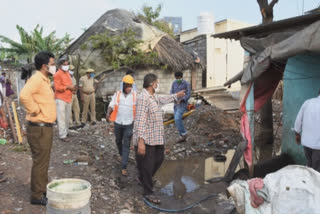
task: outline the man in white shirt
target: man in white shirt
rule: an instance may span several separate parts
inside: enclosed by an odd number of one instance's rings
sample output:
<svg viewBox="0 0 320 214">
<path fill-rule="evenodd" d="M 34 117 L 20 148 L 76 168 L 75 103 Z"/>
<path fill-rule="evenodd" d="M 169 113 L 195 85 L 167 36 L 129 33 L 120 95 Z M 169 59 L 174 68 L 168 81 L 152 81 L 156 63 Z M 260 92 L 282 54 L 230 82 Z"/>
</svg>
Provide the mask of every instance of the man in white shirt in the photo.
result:
<svg viewBox="0 0 320 214">
<path fill-rule="evenodd" d="M 107 118 L 109 122 L 114 122 L 114 130 L 116 138 L 116 142 L 121 160 L 121 168 L 122 166 L 121 172 L 123 176 L 128 176 L 127 167 L 130 149 L 130 144 L 133 132 L 133 123 L 135 115 L 136 109 L 136 100 L 137 94 L 132 89 L 134 83 L 134 79 L 131 75 L 127 75 L 123 77 L 123 90 L 117 91 L 114 95 L 111 102 L 110 102 L 107 114 Z"/>
<path fill-rule="evenodd" d="M 295 129 L 297 143 L 299 144 L 301 143 L 304 147 L 305 154 L 307 161 L 307 166 L 312 168 L 320 172 L 320 90 L 318 97 L 306 100 L 302 106 L 297 116 L 294 129 Z"/>
</svg>

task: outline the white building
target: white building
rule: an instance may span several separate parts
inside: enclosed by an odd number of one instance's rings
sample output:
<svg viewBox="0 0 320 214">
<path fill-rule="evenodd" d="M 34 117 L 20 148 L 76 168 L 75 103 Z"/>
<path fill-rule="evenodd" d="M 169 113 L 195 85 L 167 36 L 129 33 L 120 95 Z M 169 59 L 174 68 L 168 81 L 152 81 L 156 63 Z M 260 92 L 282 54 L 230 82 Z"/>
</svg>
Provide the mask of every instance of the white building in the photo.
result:
<svg viewBox="0 0 320 214">
<path fill-rule="evenodd" d="M 193 29 L 182 32 L 179 36 L 180 41 L 188 51 L 195 51 L 198 53 L 203 65 L 206 69 L 205 70 L 206 81 L 202 86 L 211 87 L 215 87 L 222 86 L 227 80 L 231 78 L 237 74 L 243 69 L 243 65 L 245 60 L 245 51 L 241 46 L 239 41 L 235 41 L 223 39 L 217 39 L 212 37 L 212 34 L 198 35 L 198 28 Z M 216 34 L 234 30 L 251 26 L 251 25 L 246 23 L 229 19 L 226 19 L 221 21 L 214 23 L 214 33 Z M 230 90 L 235 91 L 240 91 L 240 85 L 239 81 L 236 85 L 235 83 Z"/>
</svg>

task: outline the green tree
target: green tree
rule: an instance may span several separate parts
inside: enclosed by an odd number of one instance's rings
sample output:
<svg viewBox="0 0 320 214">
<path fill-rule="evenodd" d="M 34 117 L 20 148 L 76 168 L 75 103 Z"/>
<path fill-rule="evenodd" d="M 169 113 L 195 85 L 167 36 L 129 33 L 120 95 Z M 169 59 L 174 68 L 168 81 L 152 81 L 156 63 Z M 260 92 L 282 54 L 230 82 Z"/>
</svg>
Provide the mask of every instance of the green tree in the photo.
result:
<svg viewBox="0 0 320 214">
<path fill-rule="evenodd" d="M 173 37 L 174 35 L 173 30 L 169 25 L 168 23 L 163 20 L 159 19 L 162 8 L 163 7 L 159 4 L 154 10 L 151 6 L 145 5 L 142 8 L 142 12 L 138 13 L 138 18 L 147 23 L 156 27 L 160 30 L 164 32 Z"/>
<path fill-rule="evenodd" d="M 88 41 L 94 50 L 101 50 L 101 53 L 107 63 L 111 65 L 114 69 L 118 69 L 122 66 L 132 67 L 136 67 L 146 65 L 159 65 L 157 58 L 157 54 L 151 50 L 147 53 L 143 52 L 139 47 L 139 46 L 143 41 L 136 39 L 136 33 L 130 29 L 125 31 L 118 35 L 110 35 L 108 31 L 103 33 L 91 36 Z M 80 48 L 87 49 L 89 45 L 86 43 Z"/>
<path fill-rule="evenodd" d="M 5 36 L 0 35 L 0 41 L 10 46 L 8 47 L 0 47 L 0 52 L 4 52 L 5 54 L 13 56 L 17 59 L 22 60 L 26 59 L 29 64 L 32 60 L 36 53 L 40 51 L 50 51 L 57 55 L 61 54 L 64 51 L 71 41 L 70 37 L 67 33 L 63 38 L 57 38 L 55 30 L 46 36 L 43 35 L 43 27 L 37 25 L 34 30 L 29 33 L 24 30 L 21 26 L 17 25 L 16 27 L 19 33 L 20 38 L 20 42 L 17 42 Z"/>
</svg>

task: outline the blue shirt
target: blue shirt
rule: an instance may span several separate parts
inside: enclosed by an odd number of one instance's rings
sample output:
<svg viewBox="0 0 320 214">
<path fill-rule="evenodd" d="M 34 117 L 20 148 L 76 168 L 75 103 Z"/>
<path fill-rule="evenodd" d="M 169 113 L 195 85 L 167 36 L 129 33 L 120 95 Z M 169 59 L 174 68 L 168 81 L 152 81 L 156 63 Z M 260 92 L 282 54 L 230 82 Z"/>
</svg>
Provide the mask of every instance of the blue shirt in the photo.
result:
<svg viewBox="0 0 320 214">
<path fill-rule="evenodd" d="M 185 90 L 185 94 L 186 94 L 184 97 L 177 99 L 182 101 L 178 105 L 175 101 L 175 107 L 182 108 L 187 108 L 188 104 L 188 101 L 191 95 L 191 87 L 189 83 L 187 81 L 183 80 L 182 81 L 181 83 L 177 83 L 177 81 L 174 81 L 172 85 L 170 93 L 173 94 L 174 94 L 182 90 Z"/>
</svg>

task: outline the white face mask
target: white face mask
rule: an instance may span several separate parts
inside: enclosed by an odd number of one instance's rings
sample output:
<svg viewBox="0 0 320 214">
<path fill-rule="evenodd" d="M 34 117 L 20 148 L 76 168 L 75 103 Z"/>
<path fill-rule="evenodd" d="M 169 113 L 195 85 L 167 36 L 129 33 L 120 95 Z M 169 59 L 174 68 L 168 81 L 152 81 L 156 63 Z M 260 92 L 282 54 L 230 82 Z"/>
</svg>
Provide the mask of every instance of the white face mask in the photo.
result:
<svg viewBox="0 0 320 214">
<path fill-rule="evenodd" d="M 69 69 L 69 65 L 64 65 L 62 66 L 61 67 L 63 71 L 68 71 Z"/>
<path fill-rule="evenodd" d="M 158 83 L 157 82 L 157 87 L 155 88 L 154 89 L 155 92 L 159 92 L 160 90 L 160 86 L 159 88 L 160 84 Z"/>
<path fill-rule="evenodd" d="M 49 68 L 48 72 L 52 75 L 54 75 L 56 72 L 56 66 L 48 66 Z"/>
<path fill-rule="evenodd" d="M 75 73 L 73 71 L 69 70 L 69 73 L 71 76 Z"/>
</svg>

